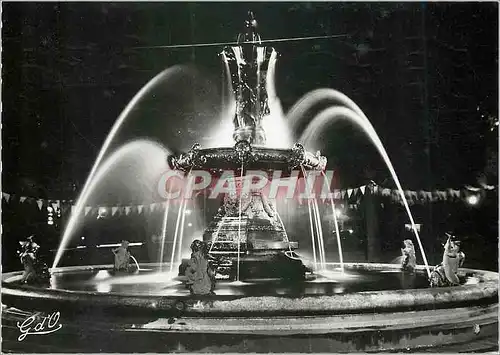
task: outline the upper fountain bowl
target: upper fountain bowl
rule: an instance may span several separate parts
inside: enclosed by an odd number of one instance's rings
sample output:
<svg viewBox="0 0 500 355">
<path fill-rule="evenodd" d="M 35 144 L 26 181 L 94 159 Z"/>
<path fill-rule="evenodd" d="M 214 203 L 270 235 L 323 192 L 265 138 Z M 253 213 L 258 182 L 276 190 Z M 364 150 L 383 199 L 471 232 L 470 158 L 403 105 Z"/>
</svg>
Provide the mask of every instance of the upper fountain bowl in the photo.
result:
<svg viewBox="0 0 500 355">
<path fill-rule="evenodd" d="M 320 171 L 326 169 L 327 159 L 321 155 L 319 150 L 315 155 L 306 151 L 302 145 L 298 143 L 294 145 L 292 149 L 277 149 L 251 145 L 246 141 L 238 141 L 234 147 L 201 149 L 199 144 L 195 144 L 189 152 L 168 156 L 168 162 L 171 168 L 175 170 L 188 171 L 192 169 L 208 170 L 212 173 L 221 172 L 225 170 L 233 170 L 240 169 L 243 164 L 246 169 L 271 170 L 281 170 L 283 173 L 290 172 L 294 169 L 300 167 L 310 170 L 316 170 Z"/>
</svg>

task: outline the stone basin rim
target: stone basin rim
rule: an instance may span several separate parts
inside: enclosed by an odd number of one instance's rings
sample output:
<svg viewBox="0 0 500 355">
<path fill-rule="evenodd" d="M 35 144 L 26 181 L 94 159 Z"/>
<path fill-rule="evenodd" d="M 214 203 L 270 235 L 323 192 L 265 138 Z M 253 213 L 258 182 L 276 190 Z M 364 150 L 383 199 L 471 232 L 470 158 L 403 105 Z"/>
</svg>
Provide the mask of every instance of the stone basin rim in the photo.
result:
<svg viewBox="0 0 500 355">
<path fill-rule="evenodd" d="M 266 305 L 266 312 L 289 313 L 317 312 L 336 313 L 350 313 L 367 309 L 385 311 L 416 307 L 440 308 L 455 307 L 457 303 L 479 302 L 492 303 L 498 303 L 498 273 L 490 271 L 462 268 L 459 273 L 476 276 L 482 282 L 472 285 L 464 285 L 453 287 L 391 290 L 383 291 L 370 291 L 333 295 L 309 295 L 301 297 L 287 295 L 281 296 L 259 296 L 221 295 L 198 299 L 210 301 L 210 307 L 195 308 L 189 307 L 189 312 L 194 314 L 249 313 Z M 180 302 L 186 304 L 197 298 L 189 295 L 183 296 L 170 296 L 105 293 L 52 289 L 20 285 L 4 281 L 23 272 L 18 271 L 2 274 L 2 295 L 16 299 L 28 298 L 56 302 L 82 302 L 102 307 L 130 306 L 144 309 L 171 310 Z M 391 264 L 359 263 L 348 263 L 344 265 L 347 270 L 394 271 L 399 270 L 399 265 Z M 52 271 L 58 273 L 107 269 L 112 265 L 93 265 L 95 266 L 62 267 Z M 419 273 L 426 269 L 420 265 L 416 267 Z M 140 264 L 144 266 L 151 266 L 156 264 Z"/>
</svg>

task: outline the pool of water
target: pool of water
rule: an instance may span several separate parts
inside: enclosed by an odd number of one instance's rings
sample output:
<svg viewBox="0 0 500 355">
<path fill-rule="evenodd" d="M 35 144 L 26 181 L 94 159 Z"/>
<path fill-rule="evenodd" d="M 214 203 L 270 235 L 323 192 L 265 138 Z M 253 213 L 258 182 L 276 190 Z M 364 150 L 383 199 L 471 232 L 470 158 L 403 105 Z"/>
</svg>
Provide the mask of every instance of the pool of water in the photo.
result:
<svg viewBox="0 0 500 355">
<path fill-rule="evenodd" d="M 336 271 L 327 271 L 320 274 L 311 274 L 303 281 L 287 281 L 272 279 L 246 280 L 242 282 L 218 281 L 215 290 L 216 295 L 266 296 L 279 295 L 301 296 L 314 295 L 327 295 L 351 293 L 357 292 L 425 288 L 429 287 L 425 273 L 408 274 L 395 270 L 382 271 L 350 270 L 343 273 Z M 149 269 L 130 274 L 115 274 L 108 270 L 80 271 L 69 271 L 53 274 L 49 288 L 53 289 L 129 295 L 152 295 L 175 296 L 190 295 L 182 278 L 171 274 L 153 269 Z"/>
</svg>

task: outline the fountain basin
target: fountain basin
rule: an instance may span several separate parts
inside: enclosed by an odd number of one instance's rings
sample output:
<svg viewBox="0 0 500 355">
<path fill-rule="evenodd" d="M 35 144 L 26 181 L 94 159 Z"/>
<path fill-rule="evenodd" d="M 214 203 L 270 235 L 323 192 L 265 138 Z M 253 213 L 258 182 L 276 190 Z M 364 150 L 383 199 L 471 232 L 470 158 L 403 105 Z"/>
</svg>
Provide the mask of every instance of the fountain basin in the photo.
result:
<svg viewBox="0 0 500 355">
<path fill-rule="evenodd" d="M 294 168 L 301 166 L 301 165 L 308 169 L 312 169 L 321 171 L 325 169 L 327 163 L 326 159 L 318 154 L 314 155 L 306 151 L 302 145 L 297 143 L 292 149 L 281 149 L 269 148 L 261 146 L 253 146 L 245 141 L 237 142 L 235 147 L 219 148 L 208 148 L 202 149 L 196 144 L 189 152 L 176 155 L 170 155 L 167 160 L 171 168 L 176 170 L 187 171 L 191 169 L 197 169 L 209 171 L 214 173 L 226 170 L 235 170 L 240 169 L 243 161 L 245 162 L 245 168 L 249 170 L 270 170 L 268 171 L 280 170 L 285 174 L 290 172 Z"/>
<path fill-rule="evenodd" d="M 22 344 L 16 341 L 19 332 L 15 324 L 33 312 L 49 312 L 60 311 L 65 337 L 49 351 L 73 351 L 78 343 L 78 351 L 118 351 L 159 352 L 163 351 L 298 352 L 384 351 L 405 349 L 462 350 L 466 346 L 474 350 L 489 349 L 498 345 L 498 273 L 479 270 L 461 269 L 461 274 L 470 276 L 478 280 L 477 284 L 432 289 L 428 288 L 373 291 L 325 295 L 321 294 L 254 296 L 224 294 L 194 297 L 186 293 L 177 295 L 109 293 L 31 287 L 13 283 L 18 273 L 3 274 L 2 283 L 2 302 L 7 308 L 3 313 L 5 345 L 15 350 Z M 347 271 L 393 272 L 398 269 L 398 265 L 378 264 L 346 264 Z M 94 266 L 55 269 L 55 274 L 84 273 L 103 268 Z M 91 339 L 94 333 L 108 334 L 106 342 L 93 344 L 74 339 Z M 32 337 L 31 345 L 39 351 L 48 338 Z M 19 313 L 14 307 L 29 313 Z M 423 273 L 421 266 L 418 272 Z"/>
</svg>

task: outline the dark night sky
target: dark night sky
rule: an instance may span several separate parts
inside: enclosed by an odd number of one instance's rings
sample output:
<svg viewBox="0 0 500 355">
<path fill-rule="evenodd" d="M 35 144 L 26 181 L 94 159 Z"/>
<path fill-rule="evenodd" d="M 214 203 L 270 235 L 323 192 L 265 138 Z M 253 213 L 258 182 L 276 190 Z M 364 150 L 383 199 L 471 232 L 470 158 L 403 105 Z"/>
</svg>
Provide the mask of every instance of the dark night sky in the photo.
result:
<svg viewBox="0 0 500 355">
<path fill-rule="evenodd" d="M 346 93 L 364 110 L 385 144 L 404 185 L 410 188 L 455 187 L 474 182 L 478 173 L 484 171 L 488 147 L 497 154 L 496 130 L 491 138 L 487 116 L 497 117 L 498 99 L 498 14 L 497 3 L 407 3 L 403 4 L 347 3 L 217 3 L 3 3 L 3 47 L 2 126 L 3 191 L 42 195 L 55 198 L 72 198 L 75 194 L 66 188 L 73 182 L 82 185 L 102 144 L 114 121 L 131 98 L 150 79 L 166 67 L 191 62 L 208 73 L 204 84 L 220 90 L 220 64 L 217 57 L 219 47 L 188 49 L 135 49 L 144 46 L 233 41 L 241 28 L 247 9 L 255 12 L 263 39 L 334 34 L 347 34 L 341 39 L 280 43 L 274 45 L 281 54 L 277 76 L 277 90 L 284 106 L 288 108 L 305 93 L 318 87 L 331 87 Z M 342 185 L 355 186 L 369 176 L 381 183 L 389 176 L 374 150 L 360 134 L 350 127 L 340 125 L 325 132 L 323 153 L 329 157 L 330 166 L 340 171 Z M 209 124 L 192 112 L 180 127 L 175 119 L 165 119 L 150 129 L 155 138 L 177 148 L 191 145 Z M 180 91 L 177 87 L 166 94 L 172 95 L 168 103 L 176 104 Z M 217 105 L 217 94 L 205 93 L 205 98 Z"/>
</svg>

